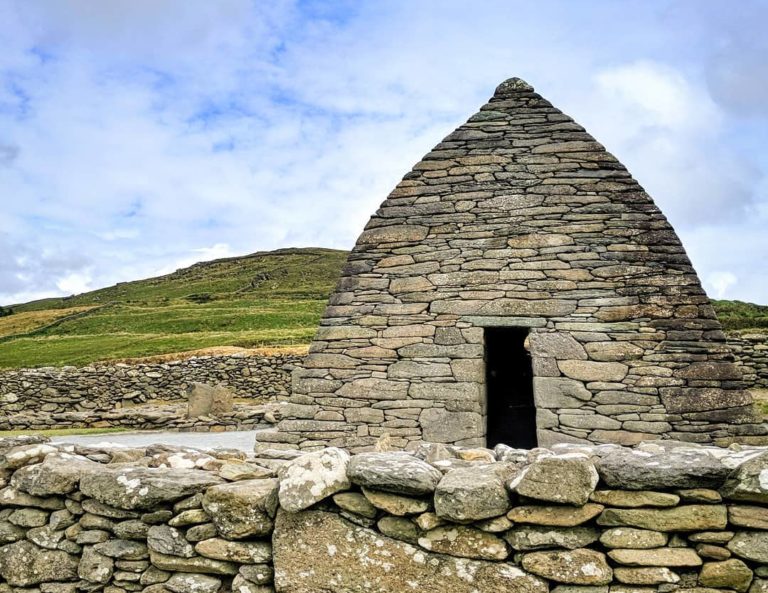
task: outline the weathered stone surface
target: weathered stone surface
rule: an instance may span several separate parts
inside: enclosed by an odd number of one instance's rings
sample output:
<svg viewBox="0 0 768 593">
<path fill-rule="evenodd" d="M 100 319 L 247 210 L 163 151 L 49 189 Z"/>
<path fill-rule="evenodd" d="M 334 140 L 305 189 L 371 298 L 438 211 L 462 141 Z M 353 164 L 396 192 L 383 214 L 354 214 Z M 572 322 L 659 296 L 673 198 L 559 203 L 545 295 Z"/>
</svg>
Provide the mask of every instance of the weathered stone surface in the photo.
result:
<svg viewBox="0 0 768 593">
<path fill-rule="evenodd" d="M 286 510 L 292 512 L 301 511 L 326 498 L 340 491 L 348 489 L 351 485 L 347 475 L 347 469 L 350 457 L 346 451 L 336 448 L 330 448 L 319 451 L 309 453 L 289 462 L 281 471 L 279 495 L 280 505 Z"/>
<path fill-rule="evenodd" d="M 472 528 L 458 525 L 438 527 L 423 534 L 418 540 L 419 545 L 423 548 L 433 552 L 446 554 L 459 557 L 486 560 L 504 560 L 508 554 L 508 548 L 504 541 L 495 535 Z"/>
<path fill-rule="evenodd" d="M 737 532 L 733 538 L 727 543 L 727 548 L 735 555 L 741 558 L 759 563 L 768 564 L 768 532 L 756 531 L 744 531 L 742 532 Z"/>
<path fill-rule="evenodd" d="M 731 524 L 738 527 L 744 527 L 754 529 L 768 530 L 768 508 L 753 505 L 728 505 L 728 519 Z"/>
<path fill-rule="evenodd" d="M 656 548 L 639 550 L 633 549 L 613 549 L 608 552 L 608 556 L 617 563 L 630 566 L 682 567 L 694 567 L 701 566 L 702 560 L 693 549 L 687 548 Z"/>
<path fill-rule="evenodd" d="M 504 464 L 492 464 L 451 470 L 445 474 L 437 486 L 434 496 L 435 512 L 439 517 L 458 523 L 465 523 L 503 515 L 510 508 L 510 499 L 504 481 L 510 470 Z"/>
<path fill-rule="evenodd" d="M 273 478 L 265 480 L 250 480 L 215 486 L 207 490 L 203 498 L 203 508 L 211 517 L 214 524 L 221 535 L 229 539 L 242 539 L 252 536 L 262 536 L 272 532 L 273 520 L 277 508 L 279 482 Z"/>
<path fill-rule="evenodd" d="M 175 501 L 222 482 L 220 478 L 209 472 L 193 470 L 174 470 L 155 468 L 126 467 L 117 469 L 105 468 L 96 473 L 83 475 L 80 484 L 80 489 L 84 494 L 110 506 L 125 509 L 151 509 L 164 503 Z"/>
<path fill-rule="evenodd" d="M 619 489 L 640 490 L 649 490 L 669 488 L 718 487 L 725 481 L 731 469 L 723 465 L 719 459 L 706 453 L 691 449 L 673 449 L 666 451 L 653 453 L 637 450 L 630 451 L 623 449 L 617 449 L 602 457 L 595 464 L 601 478 L 608 486 Z"/>
<path fill-rule="evenodd" d="M 565 408 L 578 408 L 582 406 L 584 402 L 592 399 L 592 393 L 586 388 L 582 382 L 563 377 L 534 377 L 534 395 L 536 406 L 540 408 L 550 409 Z"/>
<path fill-rule="evenodd" d="M 421 414 L 419 419 L 423 432 L 423 437 L 427 442 L 448 443 L 469 439 L 482 437 L 483 432 L 483 419 L 480 414 L 473 412 L 455 412 L 440 408 L 427 408 Z"/>
<path fill-rule="evenodd" d="M 377 508 L 362 494 L 355 492 L 343 492 L 333 496 L 333 499 L 337 506 L 346 511 L 371 519 L 377 517 Z"/>
<path fill-rule="evenodd" d="M 87 473 L 91 473 L 102 466 L 80 456 L 58 453 L 50 454 L 40 463 L 20 468 L 14 473 L 11 483 L 17 489 L 32 495 L 39 496 L 63 495 L 73 491 L 78 485 L 82 476 Z"/>
<path fill-rule="evenodd" d="M 70 581 L 77 580 L 78 558 L 62 551 L 45 550 L 28 541 L 20 541 L 0 547 L 0 577 L 11 586 L 26 587 L 46 582 L 59 581 Z"/>
<path fill-rule="evenodd" d="M 663 532 L 625 527 L 620 527 L 603 531 L 600 536 L 600 541 L 606 548 L 617 548 L 646 549 L 666 546 L 669 536 Z"/>
<path fill-rule="evenodd" d="M 101 554 L 113 558 L 123 560 L 141 560 L 147 558 L 148 554 L 148 548 L 143 542 L 113 539 L 95 545 L 93 550 Z"/>
<path fill-rule="evenodd" d="M 580 525 L 599 515 L 605 509 L 602 505 L 587 503 L 581 507 L 559 506 L 516 506 L 507 513 L 507 517 L 515 523 L 534 524 L 548 526 L 573 527 Z"/>
<path fill-rule="evenodd" d="M 216 593 L 222 585 L 221 579 L 206 575 L 176 573 L 163 583 L 163 587 L 173 593 Z"/>
<path fill-rule="evenodd" d="M 419 535 L 419 529 L 411 520 L 401 517 L 383 516 L 377 523 L 378 530 L 383 534 L 394 539 L 414 544 L 418 543 Z"/>
<path fill-rule="evenodd" d="M 724 505 L 685 505 L 667 509 L 606 509 L 598 519 L 598 524 L 606 526 L 628 526 L 667 532 L 716 530 L 725 529 L 727 522 L 727 512 Z"/>
<path fill-rule="evenodd" d="M 576 549 L 586 547 L 597 541 L 600 534 L 594 527 L 588 527 L 556 528 L 531 525 L 523 525 L 512 528 L 504 534 L 504 538 L 515 551 L 527 551 L 554 548 Z"/>
<path fill-rule="evenodd" d="M 114 566 L 114 560 L 97 552 L 91 546 L 87 546 L 83 549 L 78 568 L 78 577 L 92 583 L 105 584 L 109 581 L 113 574 Z"/>
<path fill-rule="evenodd" d="M 600 490 L 594 492 L 590 497 L 591 501 L 608 506 L 625 508 L 648 507 L 672 507 L 678 504 L 680 500 L 680 496 L 670 493 L 646 491 L 604 490 Z"/>
<path fill-rule="evenodd" d="M 627 374 L 628 368 L 625 364 L 614 362 L 599 362 L 580 360 L 564 360 L 557 363 L 564 376 L 581 381 L 594 381 L 617 382 L 622 381 Z"/>
<path fill-rule="evenodd" d="M 768 503 L 768 451 L 740 465 L 728 478 L 723 485 L 720 492 L 727 499 L 763 503 Z"/>
<path fill-rule="evenodd" d="M 672 584 L 680 582 L 680 577 L 676 573 L 665 567 L 629 568 L 620 567 L 614 569 L 614 578 L 621 583 L 632 585 L 656 585 L 668 583 Z"/>
<path fill-rule="evenodd" d="M 559 583 L 579 585 L 604 585 L 611 582 L 613 573 L 603 554 L 594 550 L 586 549 L 578 549 L 570 551 L 556 551 L 534 552 L 525 554 L 522 559 L 522 565 L 525 570 L 534 574 Z"/>
<path fill-rule="evenodd" d="M 511 490 L 522 496 L 539 500 L 580 506 L 587 503 L 599 480 L 597 472 L 591 461 L 585 457 L 569 456 L 541 457 L 523 469 L 509 484 Z"/>
<path fill-rule="evenodd" d="M 272 549 L 270 543 L 266 542 L 238 542 L 230 541 L 219 538 L 211 538 L 197 543 L 193 549 L 202 556 L 218 560 L 223 560 L 243 564 L 257 564 L 271 561 Z"/>
<path fill-rule="evenodd" d="M 432 494 L 443 475 L 438 469 L 408 453 L 364 453 L 353 456 L 349 463 L 348 470 L 348 476 L 353 483 L 373 489 L 397 493 L 415 495 Z"/>
<path fill-rule="evenodd" d="M 187 416 L 190 418 L 196 418 L 200 416 L 216 416 L 232 412 L 234 401 L 234 396 L 233 392 L 222 385 L 213 386 L 197 382 L 191 384 L 187 390 L 187 397 L 188 403 Z"/>
<path fill-rule="evenodd" d="M 415 515 L 427 511 L 431 506 L 429 500 L 409 497 L 388 492 L 384 492 L 363 488 L 363 493 L 365 497 L 373 507 L 380 509 L 392 515 L 399 516 Z"/>
<path fill-rule="evenodd" d="M 195 550 L 185 538 L 183 533 L 175 528 L 164 525 L 157 525 L 149 528 L 147 535 L 147 547 L 152 551 L 168 555 L 179 556 L 185 558 L 189 558 L 195 555 Z"/>
<path fill-rule="evenodd" d="M 546 582 L 507 563 L 491 562 L 458 558 L 427 552 L 409 544 L 384 537 L 368 529 L 356 526 L 333 514 L 317 511 L 308 511 L 298 514 L 278 513 L 273 543 L 275 555 L 275 586 L 282 593 L 307 593 L 328 590 L 329 583 L 333 583 L 334 590 L 358 593 L 379 593 L 414 590 L 424 593 L 495 593 L 502 590 L 514 593 L 546 593 L 548 588 Z"/>
<path fill-rule="evenodd" d="M 745 563 L 737 559 L 730 559 L 720 562 L 708 562 L 703 565 L 699 577 L 699 584 L 705 587 L 732 589 L 742 593 L 746 592 L 749 588 L 753 578 L 753 572 Z"/>
<path fill-rule="evenodd" d="M 180 572 L 223 575 L 233 575 L 237 573 L 238 569 L 236 564 L 229 562 L 202 557 L 185 558 L 152 552 L 150 556 L 152 565 L 159 569 L 174 572 Z"/>
</svg>

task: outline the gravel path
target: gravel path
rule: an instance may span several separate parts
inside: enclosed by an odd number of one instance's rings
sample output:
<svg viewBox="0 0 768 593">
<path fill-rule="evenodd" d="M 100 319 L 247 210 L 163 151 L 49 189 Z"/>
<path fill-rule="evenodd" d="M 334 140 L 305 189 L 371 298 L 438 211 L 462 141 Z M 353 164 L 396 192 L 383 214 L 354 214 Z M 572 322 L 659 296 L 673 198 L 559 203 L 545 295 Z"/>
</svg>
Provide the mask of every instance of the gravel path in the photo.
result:
<svg viewBox="0 0 768 593">
<path fill-rule="evenodd" d="M 93 435 L 53 437 L 52 441 L 58 443 L 72 443 L 84 445 L 99 445 L 110 444 L 128 447 L 138 447 L 156 443 L 204 448 L 212 448 L 219 447 L 240 449 L 244 451 L 252 451 L 255 439 L 256 431 L 224 432 L 219 433 L 201 432 L 148 432 L 139 432 Z"/>
</svg>

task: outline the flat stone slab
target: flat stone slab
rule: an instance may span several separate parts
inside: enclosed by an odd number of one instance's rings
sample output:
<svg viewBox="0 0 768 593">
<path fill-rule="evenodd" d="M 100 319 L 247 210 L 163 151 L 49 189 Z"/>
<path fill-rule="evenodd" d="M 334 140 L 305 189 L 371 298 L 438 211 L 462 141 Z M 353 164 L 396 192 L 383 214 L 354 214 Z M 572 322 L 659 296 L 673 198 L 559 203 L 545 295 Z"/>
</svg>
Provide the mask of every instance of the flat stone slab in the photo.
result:
<svg viewBox="0 0 768 593">
<path fill-rule="evenodd" d="M 402 593 L 409 590 L 424 593 L 495 593 L 502 591 L 513 593 L 547 593 L 548 585 L 545 581 L 509 563 L 464 559 L 431 553 L 413 545 L 384 536 L 372 530 L 357 526 L 334 514 L 321 511 L 307 511 L 295 514 L 279 511 L 273 538 L 274 554 L 275 588 L 282 593 Z"/>
</svg>

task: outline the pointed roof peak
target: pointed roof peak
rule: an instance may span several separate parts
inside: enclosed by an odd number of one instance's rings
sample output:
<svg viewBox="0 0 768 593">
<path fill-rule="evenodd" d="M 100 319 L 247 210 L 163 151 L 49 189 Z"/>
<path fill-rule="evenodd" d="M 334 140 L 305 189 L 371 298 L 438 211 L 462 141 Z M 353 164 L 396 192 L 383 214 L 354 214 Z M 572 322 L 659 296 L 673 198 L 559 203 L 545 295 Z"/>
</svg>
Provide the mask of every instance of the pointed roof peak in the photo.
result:
<svg viewBox="0 0 768 593">
<path fill-rule="evenodd" d="M 529 93 L 534 91 L 534 87 L 522 79 L 517 77 L 512 77 L 501 83 L 496 89 L 494 96 L 498 97 L 505 96 L 516 93 Z"/>
</svg>

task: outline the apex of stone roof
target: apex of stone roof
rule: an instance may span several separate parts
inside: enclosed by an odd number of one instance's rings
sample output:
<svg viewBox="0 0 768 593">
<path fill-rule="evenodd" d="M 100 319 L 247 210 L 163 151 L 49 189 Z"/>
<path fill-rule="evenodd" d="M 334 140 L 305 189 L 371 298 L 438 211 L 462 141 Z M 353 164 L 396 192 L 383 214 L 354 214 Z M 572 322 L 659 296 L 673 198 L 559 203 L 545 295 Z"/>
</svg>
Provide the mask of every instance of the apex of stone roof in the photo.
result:
<svg viewBox="0 0 768 593">
<path fill-rule="evenodd" d="M 507 95 L 518 92 L 533 92 L 535 88 L 522 79 L 517 77 L 513 77 L 506 80 L 497 87 L 495 93 L 496 96 L 503 95 Z"/>
</svg>

